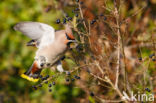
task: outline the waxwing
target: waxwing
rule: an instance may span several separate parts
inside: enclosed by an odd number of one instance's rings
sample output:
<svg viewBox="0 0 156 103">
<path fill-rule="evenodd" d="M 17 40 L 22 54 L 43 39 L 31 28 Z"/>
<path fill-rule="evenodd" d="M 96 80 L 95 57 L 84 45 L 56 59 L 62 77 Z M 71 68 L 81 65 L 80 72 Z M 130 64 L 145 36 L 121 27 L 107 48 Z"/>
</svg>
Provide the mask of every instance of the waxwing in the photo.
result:
<svg viewBox="0 0 156 103">
<path fill-rule="evenodd" d="M 46 24 L 38 22 L 20 22 L 14 26 L 14 29 L 21 32 L 25 35 L 32 39 L 32 40 L 27 43 L 28 46 L 36 46 L 38 49 L 35 56 L 34 61 L 31 67 L 23 74 L 20 76 L 30 81 L 37 82 L 38 80 L 38 78 L 43 68 L 49 68 L 55 65 L 57 65 L 57 69 L 58 71 L 63 72 L 64 71 L 62 67 L 62 65 L 60 61 L 67 49 L 67 44 L 71 42 L 75 42 L 74 37 L 72 33 L 72 31 L 69 25 L 67 23 L 65 26 L 65 30 L 60 30 L 55 32 L 54 28 Z"/>
</svg>

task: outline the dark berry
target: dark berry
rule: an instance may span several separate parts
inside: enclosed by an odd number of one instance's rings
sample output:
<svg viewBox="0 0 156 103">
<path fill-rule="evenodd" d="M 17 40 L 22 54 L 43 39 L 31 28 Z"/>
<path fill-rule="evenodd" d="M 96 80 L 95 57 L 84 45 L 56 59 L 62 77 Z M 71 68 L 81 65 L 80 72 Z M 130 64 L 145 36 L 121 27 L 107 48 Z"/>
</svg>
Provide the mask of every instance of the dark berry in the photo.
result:
<svg viewBox="0 0 156 103">
<path fill-rule="evenodd" d="M 46 75 L 47 80 L 49 77 L 49 75 Z"/>
<path fill-rule="evenodd" d="M 74 78 L 77 78 L 79 76 L 75 75 L 74 74 Z"/>
<path fill-rule="evenodd" d="M 69 78 L 66 78 L 66 82 L 69 82 Z"/>
<path fill-rule="evenodd" d="M 91 22 L 91 24 L 94 24 L 96 21 L 96 19 L 93 19 Z"/>
<path fill-rule="evenodd" d="M 60 59 L 63 60 L 67 57 L 64 56 Z"/>
<path fill-rule="evenodd" d="M 40 87 L 42 87 L 42 84 L 37 85 Z"/>
<path fill-rule="evenodd" d="M 94 22 L 92 21 L 89 23 L 94 24 Z"/>
<path fill-rule="evenodd" d="M 52 84 L 49 84 L 49 87 L 52 87 Z"/>
<path fill-rule="evenodd" d="M 149 58 L 151 58 L 156 54 L 152 53 L 154 54 L 149 55 Z"/>
<path fill-rule="evenodd" d="M 66 24 L 66 18 L 63 19 L 63 24 Z"/>
<path fill-rule="evenodd" d="M 96 22 L 96 19 L 91 20 L 94 22 Z"/>
<path fill-rule="evenodd" d="M 79 0 L 76 0 L 76 2 L 79 2 Z"/>
<path fill-rule="evenodd" d="M 80 77 L 76 75 L 74 75 L 74 78 L 79 79 L 80 79 Z"/>
<path fill-rule="evenodd" d="M 92 92 L 90 92 L 90 96 L 94 96 L 94 93 Z"/>
<path fill-rule="evenodd" d="M 80 78 L 78 75 L 77 79 L 81 79 Z"/>
<path fill-rule="evenodd" d="M 37 90 L 37 87 L 35 86 L 31 86 L 36 90 Z"/>
<path fill-rule="evenodd" d="M 40 78 L 42 78 L 42 75 L 39 75 Z"/>
<path fill-rule="evenodd" d="M 80 19 L 77 19 L 77 22 L 80 22 Z"/>
<path fill-rule="evenodd" d="M 152 59 L 152 61 L 156 61 L 156 59 Z"/>
<path fill-rule="evenodd" d="M 34 86 L 33 84 L 32 88 L 36 87 Z"/>
<path fill-rule="evenodd" d="M 80 8 L 75 8 L 75 11 L 78 11 L 79 9 Z"/>
<path fill-rule="evenodd" d="M 47 79 L 44 77 L 40 79 L 43 81 Z"/>
<path fill-rule="evenodd" d="M 57 19 L 56 22 L 58 25 L 60 23 L 60 19 Z"/>
<path fill-rule="evenodd" d="M 76 17 L 78 17 L 78 14 L 75 14 Z"/>
<path fill-rule="evenodd" d="M 75 81 L 75 79 L 73 78 L 70 80 Z"/>
<path fill-rule="evenodd" d="M 52 89 L 49 89 L 49 92 L 52 92 Z"/>
<path fill-rule="evenodd" d="M 54 82 L 51 84 L 55 85 L 55 82 Z"/>
<path fill-rule="evenodd" d="M 141 56 L 140 58 L 137 59 L 141 61 L 142 59 L 142 58 Z"/>
<path fill-rule="evenodd" d="M 72 17 L 68 17 L 67 21 L 73 20 L 72 19 Z"/>
<path fill-rule="evenodd" d="M 37 87 L 36 87 L 33 89 L 37 90 Z"/>
<path fill-rule="evenodd" d="M 65 17 L 69 17 L 67 13 L 65 16 Z"/>
<path fill-rule="evenodd" d="M 145 88 L 146 91 L 150 92 L 151 90 L 149 88 Z"/>
</svg>

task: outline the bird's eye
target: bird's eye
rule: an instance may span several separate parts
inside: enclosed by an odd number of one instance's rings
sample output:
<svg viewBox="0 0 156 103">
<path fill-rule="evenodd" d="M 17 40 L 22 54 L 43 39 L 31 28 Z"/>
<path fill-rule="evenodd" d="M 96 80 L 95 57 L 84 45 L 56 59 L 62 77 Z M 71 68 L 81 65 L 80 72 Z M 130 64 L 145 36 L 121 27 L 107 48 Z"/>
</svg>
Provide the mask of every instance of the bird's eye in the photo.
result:
<svg viewBox="0 0 156 103">
<path fill-rule="evenodd" d="M 42 63 L 39 65 L 42 67 L 45 65 Z"/>
</svg>

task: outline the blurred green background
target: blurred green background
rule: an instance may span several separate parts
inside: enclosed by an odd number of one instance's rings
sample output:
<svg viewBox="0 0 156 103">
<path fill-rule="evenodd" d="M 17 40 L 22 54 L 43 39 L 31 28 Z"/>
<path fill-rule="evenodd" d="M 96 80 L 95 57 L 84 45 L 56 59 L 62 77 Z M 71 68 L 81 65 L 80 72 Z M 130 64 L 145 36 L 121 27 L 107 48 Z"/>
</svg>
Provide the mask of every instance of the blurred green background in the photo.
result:
<svg viewBox="0 0 156 103">
<path fill-rule="evenodd" d="M 75 97 L 79 95 L 79 89 L 73 89 L 72 84 L 67 86 L 68 85 L 62 85 L 62 83 L 57 83 L 55 87 L 52 87 L 52 91 L 50 94 L 48 91 L 48 87 L 49 86 L 45 85 L 40 89 L 35 91 L 30 87 L 34 84 L 30 82 L 21 78 L 20 74 L 24 73 L 29 67 L 32 64 L 35 53 L 36 48 L 31 47 L 27 47 L 26 44 L 30 39 L 20 33 L 13 30 L 13 26 L 17 23 L 21 21 L 36 21 L 46 23 L 53 26 L 56 30 L 60 28 L 55 22 L 57 18 L 61 16 L 61 12 L 58 8 L 56 11 L 58 1 L 52 0 L 0 0 L 0 103 L 17 103 L 15 102 L 22 103 L 49 103 L 53 102 L 57 103 L 61 103 L 62 101 L 67 102 L 73 101 L 71 97 Z M 64 80 L 64 78 L 60 79 L 60 81 Z M 52 10 L 51 7 L 51 6 L 48 5 L 52 5 Z M 49 12 L 48 9 L 51 9 Z"/>
</svg>

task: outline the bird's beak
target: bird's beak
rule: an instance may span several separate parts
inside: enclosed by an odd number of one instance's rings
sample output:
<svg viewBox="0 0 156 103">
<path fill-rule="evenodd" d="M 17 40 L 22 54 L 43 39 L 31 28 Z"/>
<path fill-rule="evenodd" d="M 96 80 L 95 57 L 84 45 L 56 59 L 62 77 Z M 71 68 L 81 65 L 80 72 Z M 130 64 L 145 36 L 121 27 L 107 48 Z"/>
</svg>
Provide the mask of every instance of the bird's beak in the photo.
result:
<svg viewBox="0 0 156 103">
<path fill-rule="evenodd" d="M 77 43 L 77 41 L 75 40 L 68 40 L 69 43 Z"/>
</svg>

